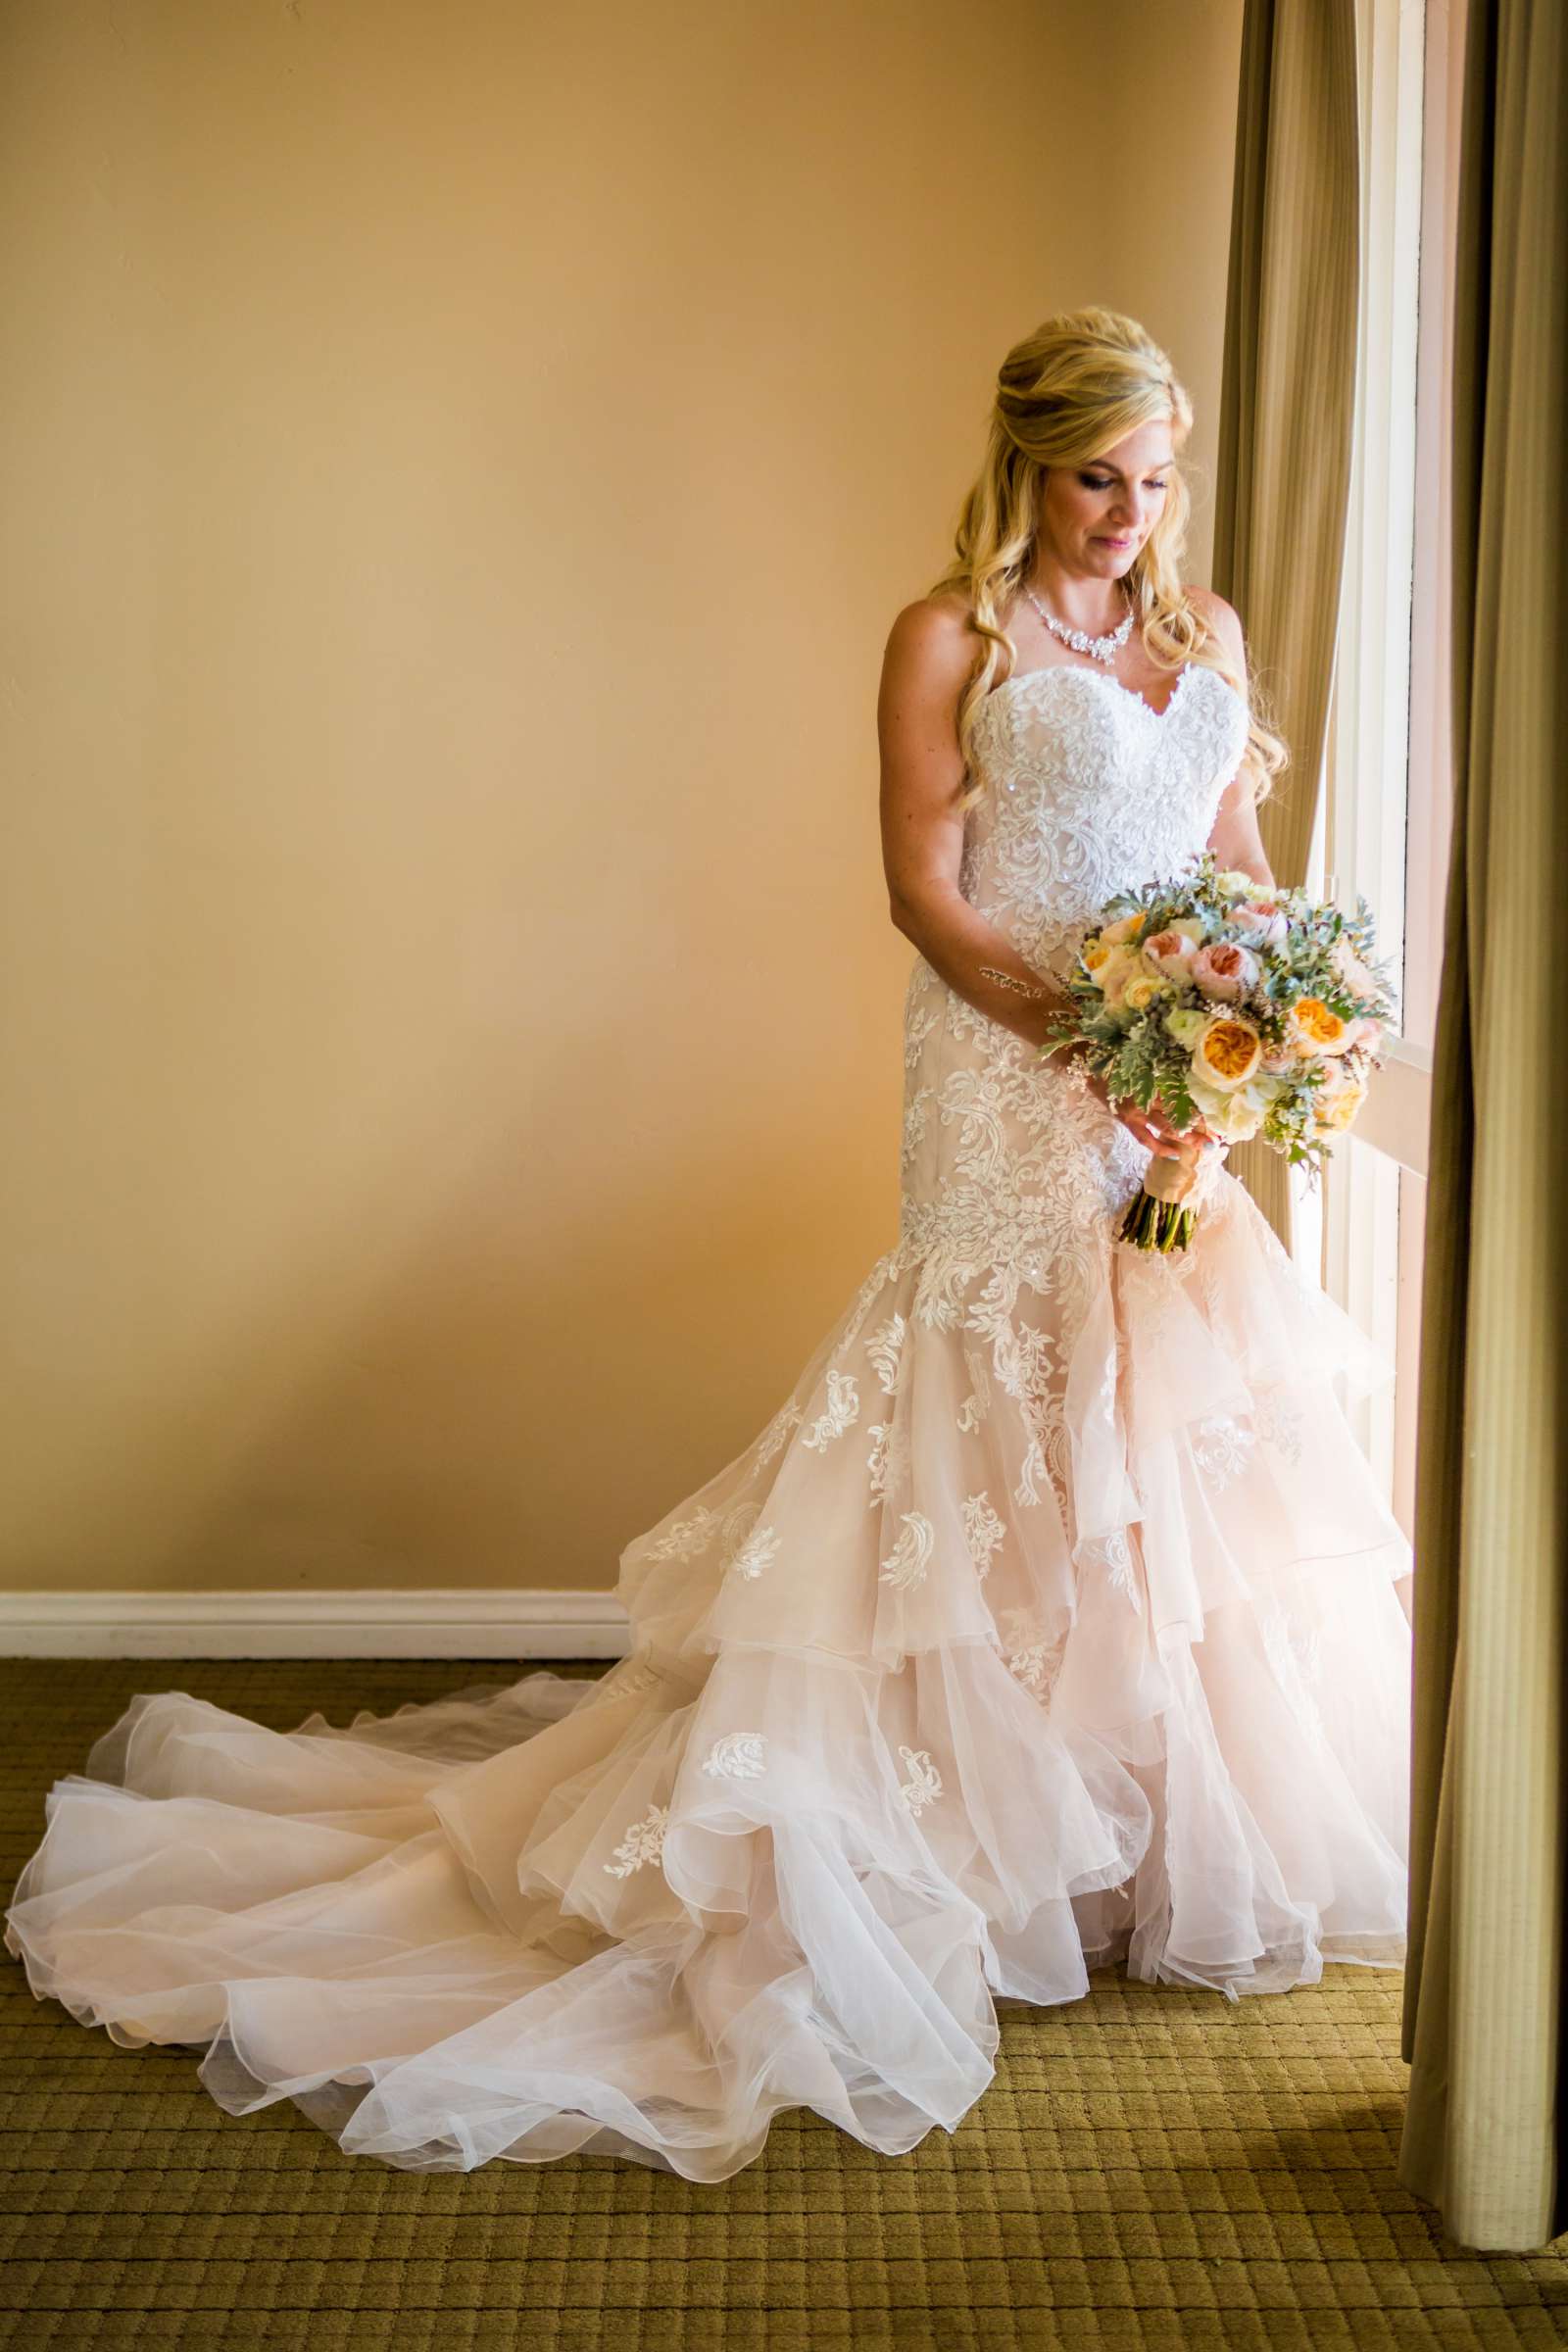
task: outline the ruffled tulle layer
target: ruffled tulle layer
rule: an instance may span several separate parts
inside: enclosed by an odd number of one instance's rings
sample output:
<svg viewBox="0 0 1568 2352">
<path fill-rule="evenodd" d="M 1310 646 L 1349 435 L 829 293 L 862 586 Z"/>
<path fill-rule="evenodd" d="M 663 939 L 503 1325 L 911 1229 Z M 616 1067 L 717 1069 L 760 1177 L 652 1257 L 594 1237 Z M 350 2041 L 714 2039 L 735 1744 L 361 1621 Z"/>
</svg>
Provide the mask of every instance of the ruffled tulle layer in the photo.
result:
<svg viewBox="0 0 1568 2352">
<path fill-rule="evenodd" d="M 1180 1259 L 1112 1248 L 1075 1297 L 1033 1289 L 1026 1267 L 966 1268 L 936 1236 L 911 1231 L 875 1269 L 758 1442 L 627 1549 L 620 1567 L 634 1654 L 597 1683 L 537 1672 L 335 1728 L 318 1714 L 278 1735 L 180 1691 L 139 1695 L 47 1800 L 47 1833 L 17 1885 L 5 1934 L 32 1987 L 121 2042 L 202 2046 L 201 2081 L 234 2114 L 289 2097 L 351 2151 L 418 2169 L 604 2152 L 716 2180 L 755 2158 L 779 2108 L 806 2105 L 888 2154 L 957 2124 L 992 2077 L 999 1998 L 1069 2001 L 1101 1962 L 1234 1995 L 1313 1982 L 1327 1958 L 1394 1964 L 1402 1956 L 1409 1635 L 1396 1585 L 1411 1563 L 1342 1409 L 1389 1372 L 1347 1316 L 1299 1277 L 1241 1186 L 1226 1176 Z"/>
</svg>

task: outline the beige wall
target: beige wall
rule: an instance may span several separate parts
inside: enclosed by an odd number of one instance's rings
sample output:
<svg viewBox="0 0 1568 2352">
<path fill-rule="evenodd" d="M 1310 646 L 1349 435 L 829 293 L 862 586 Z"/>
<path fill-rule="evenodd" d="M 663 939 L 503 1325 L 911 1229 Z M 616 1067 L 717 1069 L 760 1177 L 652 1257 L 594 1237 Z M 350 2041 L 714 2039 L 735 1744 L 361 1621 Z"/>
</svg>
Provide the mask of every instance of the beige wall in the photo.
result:
<svg viewBox="0 0 1568 2352">
<path fill-rule="evenodd" d="M 7 1235 L 4 1423 L 17 1457 L 0 1509 L 0 1580 L 10 1589 L 612 1584 L 620 1546 L 748 1443 L 896 1230 L 900 1000 L 912 952 L 887 922 L 876 831 L 875 684 L 889 620 L 942 566 L 1003 351 L 1049 311 L 1095 299 L 1138 313 L 1170 347 L 1200 405 L 1195 457 L 1212 472 L 1240 3 L 1099 5 L 539 6 L 65 0 L 8 12 L 0 39 L 0 232 L 11 283 L 4 318 Z M 1206 498 L 1189 568 L 1207 577 Z"/>
</svg>

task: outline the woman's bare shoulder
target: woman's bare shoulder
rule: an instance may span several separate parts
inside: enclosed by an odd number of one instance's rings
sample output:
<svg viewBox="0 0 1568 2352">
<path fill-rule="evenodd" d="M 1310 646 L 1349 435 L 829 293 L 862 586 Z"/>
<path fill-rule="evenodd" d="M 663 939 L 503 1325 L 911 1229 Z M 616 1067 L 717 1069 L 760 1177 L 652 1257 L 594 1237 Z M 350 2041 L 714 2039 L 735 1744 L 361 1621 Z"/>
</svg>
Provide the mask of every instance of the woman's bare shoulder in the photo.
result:
<svg viewBox="0 0 1568 2352">
<path fill-rule="evenodd" d="M 896 615 L 888 635 L 883 667 L 884 688 L 893 693 L 937 696 L 956 694 L 974 669 L 978 644 L 967 600 L 957 591 L 940 591 L 907 603 Z"/>
<path fill-rule="evenodd" d="M 1235 609 L 1213 589 L 1187 583 L 1182 590 L 1183 598 L 1206 622 L 1210 628 L 1228 648 L 1238 662 L 1245 663 L 1245 646 L 1243 624 Z"/>
</svg>

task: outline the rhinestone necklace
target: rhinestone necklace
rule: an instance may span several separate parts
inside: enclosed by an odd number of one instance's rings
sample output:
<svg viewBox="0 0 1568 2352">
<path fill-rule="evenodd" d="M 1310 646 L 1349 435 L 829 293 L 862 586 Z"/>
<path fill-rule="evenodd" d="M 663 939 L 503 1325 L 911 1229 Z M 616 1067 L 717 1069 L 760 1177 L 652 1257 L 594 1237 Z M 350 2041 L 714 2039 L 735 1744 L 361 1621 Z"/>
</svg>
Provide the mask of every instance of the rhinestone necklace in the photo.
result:
<svg viewBox="0 0 1568 2352">
<path fill-rule="evenodd" d="M 1075 651 L 1085 654 L 1107 665 L 1113 663 L 1116 654 L 1127 640 L 1132 628 L 1134 614 L 1130 603 L 1122 622 L 1113 632 L 1099 637 L 1069 626 L 1046 611 L 1032 591 L 1025 587 L 1024 593 L 1049 630 Z"/>
</svg>

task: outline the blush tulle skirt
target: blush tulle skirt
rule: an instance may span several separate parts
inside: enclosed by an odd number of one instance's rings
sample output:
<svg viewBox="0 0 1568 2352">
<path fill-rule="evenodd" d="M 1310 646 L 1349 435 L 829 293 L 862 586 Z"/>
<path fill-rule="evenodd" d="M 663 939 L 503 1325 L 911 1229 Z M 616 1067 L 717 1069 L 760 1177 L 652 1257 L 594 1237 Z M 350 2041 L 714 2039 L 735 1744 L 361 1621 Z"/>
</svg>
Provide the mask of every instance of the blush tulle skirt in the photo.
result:
<svg viewBox="0 0 1568 2352">
<path fill-rule="evenodd" d="M 632 1654 L 598 1680 L 538 1671 L 469 1683 L 438 1701 L 274 1732 L 178 1690 L 140 1694 L 46 1799 L 46 1832 L 16 1886 L 5 1936 L 33 1991 L 122 2043 L 188 2046 L 210 2094 L 233 2115 L 287 2097 L 350 2152 L 419 2170 L 604 2152 L 713 2181 L 755 2159 L 779 2109 L 806 2105 L 889 2155 L 958 2124 L 993 2076 L 1000 1999 L 1070 2002 L 1098 1965 L 1232 1997 L 1312 1984 L 1327 1961 L 1397 1966 L 1404 1946 L 1409 1546 L 1379 1494 L 1344 1408 L 1390 1373 L 1346 1314 L 1299 1275 L 1240 1184 L 1227 1174 L 1182 1257 L 1147 1257 L 1105 1240 L 1097 1279 L 1076 1311 L 992 1275 L 956 1293 L 914 1236 L 880 1260 L 756 1442 L 621 1555 Z"/>
</svg>

